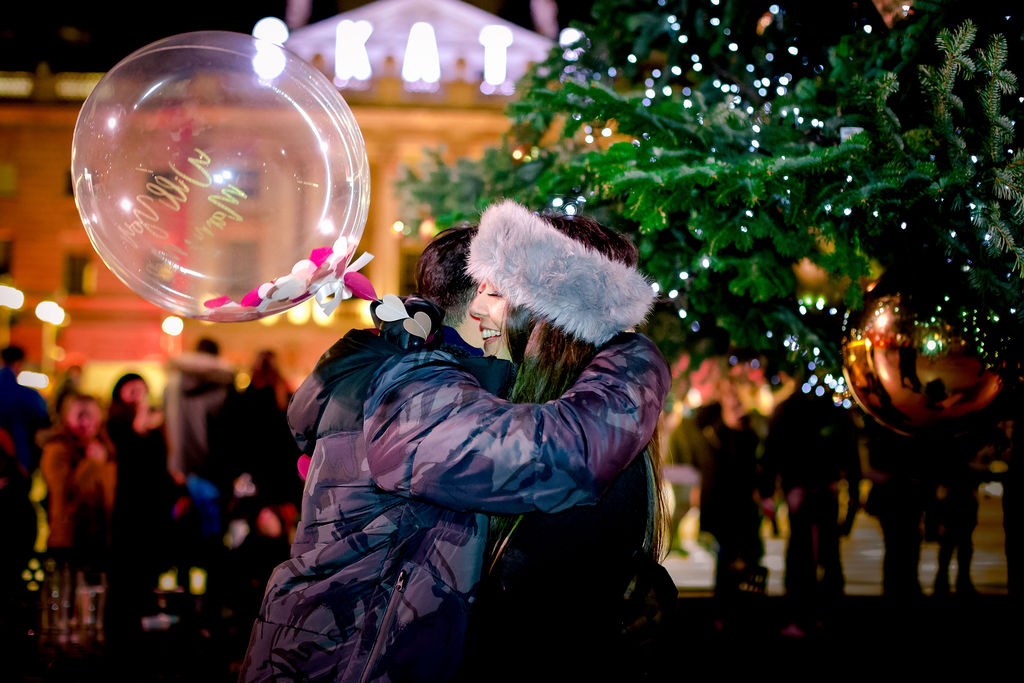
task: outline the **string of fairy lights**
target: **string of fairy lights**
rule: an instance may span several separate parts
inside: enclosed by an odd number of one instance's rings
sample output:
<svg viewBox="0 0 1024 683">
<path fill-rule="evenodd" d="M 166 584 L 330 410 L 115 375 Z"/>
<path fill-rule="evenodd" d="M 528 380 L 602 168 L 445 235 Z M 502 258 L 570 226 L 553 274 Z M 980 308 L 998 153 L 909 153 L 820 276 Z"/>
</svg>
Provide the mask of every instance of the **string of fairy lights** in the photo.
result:
<svg viewBox="0 0 1024 683">
<path fill-rule="evenodd" d="M 669 64 L 662 68 L 654 67 L 643 81 L 643 96 L 640 100 L 641 106 L 648 107 L 660 96 L 666 98 L 681 97 L 681 105 L 687 110 L 694 107 L 693 91 L 690 85 L 676 86 L 667 79 L 690 78 L 688 72 L 699 74 L 704 70 L 705 57 L 692 51 L 687 64 Z M 851 406 L 849 391 L 843 378 L 826 373 L 820 378 L 812 372 L 818 368 L 819 349 L 815 347 L 804 352 L 812 355 L 806 366 L 812 373 L 800 389 L 805 393 L 824 394 L 826 385 L 833 392 L 837 405 Z M 774 95 L 784 96 L 794 77 L 788 72 L 775 76 L 777 85 L 773 85 L 771 76 L 758 74 L 754 63 L 746 63 L 745 69 L 758 96 L 769 97 L 769 88 L 774 87 Z M 739 84 L 725 82 L 716 76 L 711 82 L 715 89 L 721 92 L 729 108 L 743 107 L 748 116 L 754 117 L 761 111 L 741 98 Z M 585 44 L 585 36 L 571 28 L 561 36 L 560 44 L 568 48 L 562 52 L 569 71 L 575 71 L 574 64 L 579 58 L 583 48 L 568 49 L 571 45 Z M 593 144 L 601 138 L 609 139 L 615 134 L 610 125 L 594 126 L 583 125 L 583 139 L 586 144 Z M 554 197 L 550 205 L 571 215 L 581 210 L 587 199 L 581 195 L 567 201 L 565 197 Z M 669 14 L 664 19 L 674 34 L 674 41 L 680 45 L 689 45 L 691 41 L 675 14 Z M 761 144 L 758 135 L 764 122 L 761 117 L 751 119 L 749 126 L 753 135 L 749 147 L 749 152 L 756 153 Z M 690 269 L 678 272 L 680 284 L 663 292 L 669 300 L 677 300 L 680 296 L 679 287 L 685 287 L 691 277 Z M 812 308 L 821 311 L 825 303 L 823 296 L 816 300 L 800 302 L 798 312 L 804 316 Z M 710 16 L 707 20 L 710 26 L 718 28 L 723 36 L 730 37 L 733 29 L 724 25 L 720 16 Z M 782 346 L 795 352 L 801 349 L 796 335 L 785 335 L 781 342 Z M 705 254 L 698 259 L 697 267 L 706 270 L 712 267 L 712 259 Z M 775 18 L 783 13 L 781 6 L 773 3 L 766 14 Z M 621 70 L 613 64 L 606 68 L 607 77 L 614 80 Z M 793 119 L 798 125 L 806 121 L 797 106 L 792 111 Z M 691 315 L 684 305 L 678 305 L 677 315 L 683 321 Z M 701 321 L 690 318 L 689 327 L 694 334 L 701 330 Z M 632 66 L 640 61 L 636 53 L 629 53 L 625 60 Z M 741 46 L 735 41 L 729 41 L 729 52 L 737 53 Z M 654 281 L 651 287 L 657 295 L 663 293 L 661 283 Z M 822 127 L 825 122 L 813 117 L 810 121 L 811 127 Z M 772 63 L 775 55 L 769 51 L 764 56 L 765 62 Z M 788 48 L 789 55 L 799 55 L 799 49 L 793 45 Z M 784 118 L 790 115 L 791 109 L 783 108 L 779 114 Z M 592 72 L 591 78 L 601 81 L 602 72 Z M 829 315 L 837 315 L 840 311 L 834 306 L 828 309 Z M 708 0 L 712 7 L 720 6 L 720 0 Z M 765 103 L 764 112 L 770 114 L 771 104 Z M 766 337 L 771 340 L 774 332 L 767 330 Z M 753 212 L 747 209 L 746 216 L 753 219 Z M 659 0 L 658 5 L 664 7 L 667 0 Z M 819 73 L 824 68 L 820 65 L 814 68 Z M 703 116 L 698 113 L 698 120 L 703 124 Z M 746 233 L 747 227 L 741 226 L 741 231 Z M 639 140 L 633 139 L 634 145 L 639 145 Z"/>
<path fill-rule="evenodd" d="M 640 74 L 637 98 L 642 107 L 650 107 L 662 99 L 678 103 L 685 111 L 695 108 L 694 91 L 698 83 L 709 83 L 729 109 L 747 114 L 745 126 L 750 135 L 747 153 L 762 154 L 763 136 L 773 124 L 820 131 L 826 128 L 825 116 L 795 105 L 782 104 L 773 118 L 773 98 L 785 98 L 798 79 L 791 70 L 781 65 L 795 61 L 802 69 L 821 75 L 826 65 L 812 62 L 815 54 L 802 52 L 794 35 L 784 48 L 783 60 L 772 50 L 765 50 L 759 59 L 749 59 L 741 69 L 747 80 L 741 82 L 716 75 L 704 82 L 699 76 L 710 70 L 711 58 L 694 48 L 699 42 L 684 30 L 678 16 L 670 13 L 664 17 L 674 49 L 666 52 L 666 63 L 649 67 L 649 72 Z M 794 357 L 803 358 L 809 374 L 799 390 L 821 396 L 830 393 L 836 406 L 852 407 L 851 392 L 844 375 L 822 359 L 822 351 L 818 346 L 803 343 L 796 333 L 778 334 L 766 329 L 765 338 L 773 339 Z M 612 64 L 599 71 L 583 71 L 576 66 L 588 44 L 585 36 L 572 29 L 561 35 L 565 76 L 577 79 L 612 80 L 644 67 L 644 58 L 632 51 L 625 56 L 628 66 Z M 692 333 L 701 331 L 701 323 L 686 306 L 686 292 L 696 271 L 714 269 L 714 258 L 700 253 L 692 267 L 680 269 L 677 283 L 666 287 L 660 282 L 652 282 L 654 292 L 678 303 L 677 317 L 686 321 Z M 825 315 L 838 318 L 845 333 L 851 326 L 851 313 L 818 294 L 801 293 L 793 303 L 798 316 Z M 722 0 L 707 0 L 707 25 L 719 33 L 730 55 L 753 55 L 755 51 L 743 47 L 723 18 Z M 590 123 L 581 127 L 582 141 L 587 145 L 603 145 L 629 137 L 637 147 L 641 139 L 621 133 L 611 121 Z M 824 203 L 821 211 L 840 220 L 853 217 L 860 203 L 854 191 Z M 964 308 L 953 314 L 973 337 L 979 352 L 985 352 L 985 331 L 978 325 L 979 309 Z M 581 194 L 551 198 L 550 207 L 570 214 L 583 210 L 587 198 Z M 773 23 L 781 27 L 785 11 L 781 4 L 771 4 L 758 22 L 759 36 Z M 937 335 L 923 340 L 922 353 L 937 355 L 947 350 L 948 340 Z M 939 307 L 936 311 L 922 311 L 920 326 L 934 326 L 940 316 L 950 316 Z M 870 21 L 862 21 L 852 27 L 870 36 L 876 29 Z M 909 0 L 896 8 L 903 18 L 910 16 L 913 4 Z M 851 173 L 846 176 L 846 186 L 855 187 L 856 178 Z M 841 131 L 844 139 L 858 132 L 858 128 Z M 870 217 L 880 219 L 879 210 L 871 209 Z M 696 121 L 703 126 L 703 112 L 697 112 Z M 899 230 L 907 231 L 907 221 L 899 221 Z M 962 269 L 969 272 L 972 263 L 968 258 Z M 756 219 L 750 208 L 744 213 L 748 219 Z M 950 230 L 950 239 L 957 239 L 956 230 Z M 665 8 L 668 0 L 658 0 L 658 5 Z M 763 100 L 759 103 L 751 99 L 754 93 Z M 747 225 L 740 225 L 740 232 L 747 233 Z M 1011 306 L 1008 312 L 1016 316 L 1016 308 Z M 989 242 L 991 235 L 985 234 L 983 240 Z M 973 202 L 969 210 L 978 211 Z M 1013 156 L 1013 147 L 1005 151 Z M 787 196 L 778 199 L 785 204 Z M 571 114 L 578 121 L 581 115 Z"/>
</svg>

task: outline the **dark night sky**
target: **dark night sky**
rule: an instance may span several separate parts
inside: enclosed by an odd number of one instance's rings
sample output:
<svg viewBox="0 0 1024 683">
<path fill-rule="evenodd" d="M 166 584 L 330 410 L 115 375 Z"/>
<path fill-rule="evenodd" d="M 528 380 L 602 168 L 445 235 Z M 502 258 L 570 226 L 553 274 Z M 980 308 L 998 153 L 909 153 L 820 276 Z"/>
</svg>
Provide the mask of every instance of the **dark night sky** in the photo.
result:
<svg viewBox="0 0 1024 683">
<path fill-rule="evenodd" d="M 285 17 L 288 0 L 172 0 L 163 4 L 136 0 L 56 0 L 48 3 L 35 0 L 6 0 L 0 14 L 0 71 L 32 71 L 45 60 L 53 71 L 106 71 L 135 50 L 170 35 L 200 30 L 223 30 L 250 33 L 256 21 L 266 16 Z M 877 22 L 878 16 L 871 2 L 858 1 L 829 4 L 826 12 L 820 0 L 784 0 L 788 31 L 804 36 L 804 41 L 830 46 L 852 27 L 854 15 Z M 1024 36 L 1020 26 L 1020 12 L 1015 13 L 1013 22 L 1004 21 L 1005 3 L 979 3 L 975 0 L 949 0 L 953 15 L 971 16 L 981 28 L 1005 33 L 1011 45 L 1011 68 L 1020 65 L 1020 50 L 1015 50 Z M 463 0 L 527 28 L 533 29 L 528 0 Z M 315 23 L 374 0 L 311 0 L 311 15 L 306 23 Z M 591 3 L 584 0 L 555 0 L 559 6 L 559 22 L 564 28 L 572 19 L 589 19 Z M 753 0 L 766 7 L 772 0 Z"/>
<path fill-rule="evenodd" d="M 47 61 L 52 71 L 106 71 L 134 50 L 165 37 L 194 30 L 225 30 L 249 33 L 257 20 L 266 16 L 285 17 L 286 0 L 247 0 L 243 2 L 220 0 L 173 0 L 167 3 L 156 3 L 120 0 L 95 2 L 87 1 L 42 3 L 31 0 L 8 0 L 0 14 L 0 70 L 34 70 L 41 61 Z M 528 3 L 524 0 L 470 0 L 473 4 L 530 29 Z M 312 0 L 312 14 L 308 23 L 314 23 L 360 5 L 367 4 L 367 0 Z M 587 3 L 564 3 L 575 8 L 586 7 Z M 563 11 L 562 19 L 567 21 L 568 13 Z"/>
</svg>

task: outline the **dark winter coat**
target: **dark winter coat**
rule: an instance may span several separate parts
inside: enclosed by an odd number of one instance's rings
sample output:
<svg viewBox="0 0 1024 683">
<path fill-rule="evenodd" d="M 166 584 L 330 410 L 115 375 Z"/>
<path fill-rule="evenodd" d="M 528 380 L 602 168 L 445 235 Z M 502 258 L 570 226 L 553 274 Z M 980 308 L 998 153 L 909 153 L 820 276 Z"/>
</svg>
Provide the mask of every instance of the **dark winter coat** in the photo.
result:
<svg viewBox="0 0 1024 683">
<path fill-rule="evenodd" d="M 301 446 L 312 455 L 300 523 L 290 560 L 278 566 L 270 581 L 244 663 L 241 681 L 294 680 L 345 681 L 450 680 L 462 657 L 467 617 L 481 574 L 488 513 L 555 512 L 595 502 L 652 436 L 669 386 L 669 370 L 653 342 L 640 335 L 623 335 L 606 345 L 563 398 L 542 405 L 509 403 L 490 394 L 454 357 L 440 350 L 400 354 L 369 332 L 351 332 L 330 350 L 296 393 L 288 414 Z"/>
</svg>

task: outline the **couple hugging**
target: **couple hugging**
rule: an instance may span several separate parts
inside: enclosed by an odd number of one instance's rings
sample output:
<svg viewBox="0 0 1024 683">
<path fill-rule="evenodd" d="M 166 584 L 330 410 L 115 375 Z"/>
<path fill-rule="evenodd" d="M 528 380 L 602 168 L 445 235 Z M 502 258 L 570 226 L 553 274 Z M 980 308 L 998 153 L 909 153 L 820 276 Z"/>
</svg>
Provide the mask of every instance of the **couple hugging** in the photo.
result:
<svg viewBox="0 0 1024 683">
<path fill-rule="evenodd" d="M 658 559 L 661 532 L 656 426 L 671 382 L 667 365 L 652 341 L 631 330 L 645 319 L 655 298 L 650 284 L 637 269 L 637 250 L 630 239 L 585 217 L 539 215 L 509 200 L 485 209 L 478 227 L 453 228 L 438 235 L 420 257 L 417 296 L 404 299 L 404 312 L 378 300 L 371 306 L 380 330 L 352 330 L 323 355 L 291 401 L 287 418 L 299 445 L 310 458 L 299 524 L 289 559 L 273 570 L 244 661 L 240 681 L 423 681 L 536 679 L 571 673 L 573 679 L 604 677 L 614 670 L 621 625 L 615 607 L 629 581 L 631 560 L 640 552 Z"/>
</svg>

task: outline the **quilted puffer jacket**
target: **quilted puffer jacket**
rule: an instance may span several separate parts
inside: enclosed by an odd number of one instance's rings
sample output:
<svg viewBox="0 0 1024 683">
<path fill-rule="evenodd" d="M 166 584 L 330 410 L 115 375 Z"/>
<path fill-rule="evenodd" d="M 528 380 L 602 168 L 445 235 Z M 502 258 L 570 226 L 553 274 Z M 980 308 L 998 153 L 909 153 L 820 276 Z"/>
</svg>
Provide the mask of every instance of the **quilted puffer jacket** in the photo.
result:
<svg viewBox="0 0 1024 683">
<path fill-rule="evenodd" d="M 302 448 L 311 455 L 300 524 L 290 558 L 273 571 L 243 665 L 241 681 L 442 681 L 451 679 L 462 657 L 468 613 L 480 580 L 488 513 L 552 512 L 594 502 L 645 445 L 654 431 L 670 382 L 667 365 L 654 344 L 643 335 L 623 334 L 605 345 L 573 387 L 562 398 L 542 405 L 509 403 L 488 392 L 454 357 L 442 351 L 399 352 L 368 332 L 351 332 L 326 354 L 292 400 L 288 416 Z"/>
</svg>

